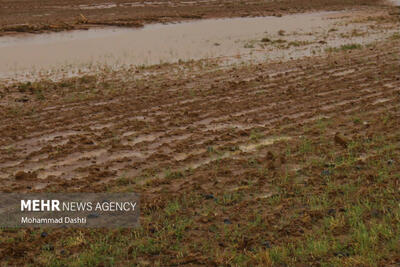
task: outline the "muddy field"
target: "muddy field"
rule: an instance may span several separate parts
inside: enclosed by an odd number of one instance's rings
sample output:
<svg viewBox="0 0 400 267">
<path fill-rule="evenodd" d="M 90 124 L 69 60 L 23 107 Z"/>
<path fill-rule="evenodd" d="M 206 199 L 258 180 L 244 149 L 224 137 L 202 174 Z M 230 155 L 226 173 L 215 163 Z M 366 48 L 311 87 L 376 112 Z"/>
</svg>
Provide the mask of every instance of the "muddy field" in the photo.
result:
<svg viewBox="0 0 400 267">
<path fill-rule="evenodd" d="M 352 5 L 350 1 L 329 1 L 323 10 L 352 8 L 351 12 L 319 13 L 303 26 L 303 32 L 281 25 L 268 35 L 258 30 L 243 36 L 239 44 L 205 37 L 216 48 L 240 47 L 231 54 L 216 54 L 176 61 L 169 57 L 164 64 L 147 64 L 132 62 L 117 69 L 103 66 L 95 71 L 55 77 L 49 72 L 32 80 L 0 79 L 0 191 L 5 192 L 138 192 L 141 196 L 141 226 L 134 229 L 0 229 L 0 266 L 361 266 L 400 266 L 400 49 L 399 18 L 395 7 L 368 1 L 357 2 L 364 7 Z M 195 16 L 205 17 L 280 14 L 302 10 L 320 9 L 328 2 L 316 1 L 294 8 L 296 2 L 234 1 L 182 2 L 114 1 L 116 6 L 96 1 L 57 1 L 57 6 L 51 1 L 0 1 L 2 10 L 10 15 L 0 16 L 0 23 L 7 32 L 9 25 L 24 21 L 33 25 L 51 22 L 56 17 L 78 28 L 73 18 L 82 12 L 91 21 L 107 22 L 117 12 L 126 23 L 178 20 Z M 3 49 L 11 39 L 0 39 L 0 53 L 7 54 Z M 199 54 L 198 50 L 186 45 L 188 53 Z M 7 73 L 6 67 L 0 63 L 0 74 Z M 49 67 L 37 59 L 38 66 Z M 42 13 L 52 14 L 47 18 L 41 17 Z M 320 28 L 314 28 L 315 19 Z"/>
<path fill-rule="evenodd" d="M 11 34 L 22 32 L 35 32 L 58 31 L 77 29 L 85 29 L 97 26 L 110 25 L 132 27 L 140 27 L 144 24 L 158 22 L 173 22 L 191 19 L 229 17 L 254 16 L 264 16 L 268 15 L 279 16 L 283 14 L 303 12 L 313 10 L 336 10 L 351 7 L 384 5 L 378 0 L 362 0 L 358 1 L 348 0 L 285 0 L 275 1 L 253 0 L 249 1 L 227 0 L 209 0 L 193 1 L 167 0 L 153 1 L 131 0 L 117 0 L 110 2 L 105 2 L 101 0 L 63 0 L 59 1 L 45 0 L 0 0 L 0 35 Z"/>
</svg>

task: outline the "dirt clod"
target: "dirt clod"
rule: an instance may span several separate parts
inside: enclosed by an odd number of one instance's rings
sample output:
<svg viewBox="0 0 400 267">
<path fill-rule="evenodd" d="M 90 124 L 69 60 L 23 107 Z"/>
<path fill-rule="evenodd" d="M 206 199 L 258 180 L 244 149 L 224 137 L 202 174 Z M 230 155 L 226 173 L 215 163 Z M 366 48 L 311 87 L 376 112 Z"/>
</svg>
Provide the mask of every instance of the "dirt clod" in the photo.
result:
<svg viewBox="0 0 400 267">
<path fill-rule="evenodd" d="M 334 139 L 335 143 L 343 147 L 343 148 L 347 148 L 348 144 L 348 140 L 339 133 L 337 132 L 334 137 Z"/>
<path fill-rule="evenodd" d="M 37 178 L 37 174 L 34 172 L 30 172 L 20 171 L 15 174 L 15 179 L 18 180 L 35 180 Z"/>
</svg>

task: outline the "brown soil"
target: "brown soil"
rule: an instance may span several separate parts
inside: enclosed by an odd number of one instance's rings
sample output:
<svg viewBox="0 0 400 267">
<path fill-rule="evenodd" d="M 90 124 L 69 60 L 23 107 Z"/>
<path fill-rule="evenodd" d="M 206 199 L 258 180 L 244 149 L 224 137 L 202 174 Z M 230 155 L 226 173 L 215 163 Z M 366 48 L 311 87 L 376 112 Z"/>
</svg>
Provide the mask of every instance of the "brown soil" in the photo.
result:
<svg viewBox="0 0 400 267">
<path fill-rule="evenodd" d="M 116 191 L 133 190 L 142 194 L 142 233 L 124 229 L 122 236 L 135 235 L 154 239 L 165 221 L 161 217 L 171 202 L 192 203 L 191 197 L 199 200 L 199 207 L 183 206 L 176 218 L 188 215 L 195 224 L 185 229 L 184 240 L 173 237 L 167 241 L 186 245 L 184 257 L 172 248 L 162 247 L 155 253 L 145 250 L 133 257 L 138 245 L 123 248 L 124 258 L 119 259 L 122 267 L 128 261 L 150 266 L 158 262 L 164 265 L 229 265 L 231 259 L 224 248 L 252 254 L 266 236 L 275 245 L 293 242 L 313 229 L 328 210 L 315 211 L 296 202 L 297 190 L 311 190 L 314 196 L 325 190 L 324 165 L 307 165 L 313 157 L 329 157 L 330 153 L 342 153 L 353 141 L 367 142 L 358 152 L 364 152 L 369 141 L 382 134 L 394 143 L 400 121 L 399 112 L 400 90 L 399 41 L 389 41 L 367 49 L 344 51 L 326 57 L 272 64 L 268 63 L 220 70 L 215 70 L 212 64 L 192 63 L 159 66 L 141 70 L 135 69 L 102 76 L 87 76 L 55 83 L 23 84 L 7 87 L 2 93 L 2 105 L 0 109 L 0 163 L 1 191 L 9 192 L 48 191 Z M 0 256 L 8 263 L 43 265 L 43 246 L 53 244 L 54 255 L 59 259 L 72 259 L 91 247 L 89 240 L 100 240 L 88 230 L 54 230 L 46 240 L 29 230 L 17 233 L 4 231 L 4 237 L 9 237 L 9 246 L 0 247 Z M 217 239 L 212 229 L 216 227 L 247 225 L 255 219 L 258 215 L 270 226 L 263 236 L 256 227 L 231 243 L 221 240 L 206 258 L 198 246 L 188 246 Z M 67 254 L 60 254 L 64 245 L 56 240 L 64 240 L 71 236 L 85 235 L 84 241 L 68 248 Z M 345 170 L 333 178 L 339 183 L 347 183 L 361 174 Z M 376 190 L 373 179 L 371 185 L 354 195 L 355 200 Z M 279 205 L 268 204 L 267 200 L 276 194 L 283 197 Z M 368 159 L 361 157 L 359 164 L 362 174 L 370 178 L 368 170 L 363 169 Z M 391 258 L 380 258 L 381 266 L 394 262 L 399 255 L 391 254 Z M 339 197 L 332 209 L 338 212 L 344 209 Z M 330 125 L 324 131 L 314 125 L 328 121 Z M 302 260 L 317 263 L 322 259 L 311 256 Z M 106 230 L 97 232 L 101 236 L 118 234 Z M 284 177 L 295 177 L 299 180 L 283 182 Z M 288 147 L 305 155 L 287 153 Z M 220 207 L 214 197 L 227 202 Z M 347 231 L 337 228 L 337 238 Z M 211 209 L 207 214 L 201 208 L 204 204 Z M 315 150 L 309 150 L 308 145 L 316 145 Z"/>
<path fill-rule="evenodd" d="M 137 175 L 148 169 L 184 168 L 194 164 L 201 164 L 208 156 L 207 147 L 216 146 L 226 149 L 246 143 L 251 132 L 257 131 L 268 132 L 273 136 L 278 129 L 294 127 L 324 117 L 367 109 L 378 112 L 383 108 L 390 108 L 398 102 L 399 71 L 393 66 L 398 63 L 396 55 L 398 49 L 394 45 L 383 52 L 376 50 L 351 51 L 343 58 L 331 56 L 327 60 L 317 59 L 300 60 L 283 64 L 263 64 L 230 70 L 220 70 L 209 74 L 206 70 L 210 67 L 200 67 L 202 62 L 188 63 L 190 71 L 171 74 L 170 69 L 179 68 L 179 64 L 161 66 L 155 69 L 121 71 L 111 77 L 89 76 L 57 82 L 26 83 L 9 86 L 1 93 L 0 160 L 0 176 L 4 177 L 0 188 L 14 191 L 27 189 L 21 182 L 15 183 L 15 174 L 20 171 L 37 172 L 40 181 L 48 183 L 51 188 L 67 183 L 72 178 L 78 182 L 76 189 L 93 189 L 92 178 L 99 180 L 99 173 L 108 178 Z M 387 72 L 391 75 L 376 80 L 372 77 Z M 343 137 L 335 136 L 335 141 L 345 147 Z M 142 74 L 148 73 L 137 81 Z M 135 79 L 130 73 L 135 72 Z"/>
</svg>

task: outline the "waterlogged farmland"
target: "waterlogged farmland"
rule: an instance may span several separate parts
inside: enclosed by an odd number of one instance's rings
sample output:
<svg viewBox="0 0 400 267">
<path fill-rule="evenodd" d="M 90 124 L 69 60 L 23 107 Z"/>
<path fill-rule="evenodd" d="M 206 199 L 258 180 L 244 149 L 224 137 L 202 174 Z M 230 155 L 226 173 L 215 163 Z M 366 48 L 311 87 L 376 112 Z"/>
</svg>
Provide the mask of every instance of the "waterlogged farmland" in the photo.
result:
<svg viewBox="0 0 400 267">
<path fill-rule="evenodd" d="M 400 127 L 400 10 L 390 3 L 375 1 L 310 1 L 192 1 L 140 1 L 104 3 L 96 1 L 40 3 L 50 15 L 44 15 L 37 9 L 15 11 L 20 4 L 0 0 L 15 12 L 38 15 L 29 19 L 25 26 L 10 27 L 18 22 L 15 16 L 1 17 L 0 66 L 0 191 L 5 192 L 77 192 L 120 193 L 136 192 L 140 194 L 140 227 L 118 229 L 58 228 L 0 229 L 0 265 L 9 266 L 346 266 L 396 266 L 400 261 Z M 65 23 L 55 23 L 54 13 Z M 39 15 L 48 17 L 46 24 Z"/>
</svg>

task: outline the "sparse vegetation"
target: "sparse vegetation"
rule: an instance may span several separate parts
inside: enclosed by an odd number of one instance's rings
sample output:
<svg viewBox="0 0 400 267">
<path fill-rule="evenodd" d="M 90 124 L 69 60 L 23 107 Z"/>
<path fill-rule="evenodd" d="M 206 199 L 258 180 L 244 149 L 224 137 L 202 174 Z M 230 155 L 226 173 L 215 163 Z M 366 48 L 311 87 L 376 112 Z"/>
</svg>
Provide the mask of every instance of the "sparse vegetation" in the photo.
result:
<svg viewBox="0 0 400 267">
<path fill-rule="evenodd" d="M 339 48 L 335 47 L 330 47 L 325 50 L 328 52 L 335 52 L 351 50 L 357 49 L 361 49 L 362 47 L 362 45 L 360 44 L 348 44 L 344 45 L 341 45 Z"/>
</svg>

